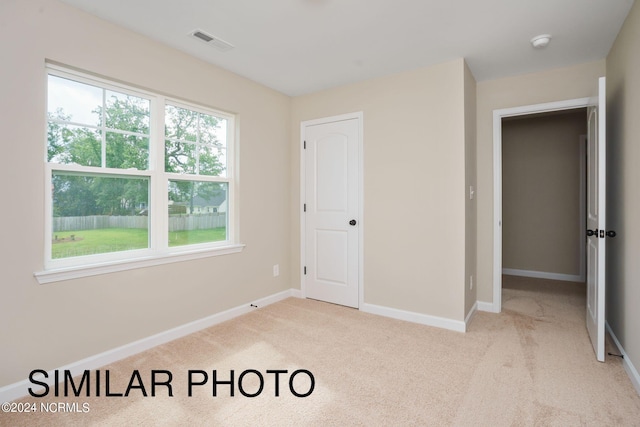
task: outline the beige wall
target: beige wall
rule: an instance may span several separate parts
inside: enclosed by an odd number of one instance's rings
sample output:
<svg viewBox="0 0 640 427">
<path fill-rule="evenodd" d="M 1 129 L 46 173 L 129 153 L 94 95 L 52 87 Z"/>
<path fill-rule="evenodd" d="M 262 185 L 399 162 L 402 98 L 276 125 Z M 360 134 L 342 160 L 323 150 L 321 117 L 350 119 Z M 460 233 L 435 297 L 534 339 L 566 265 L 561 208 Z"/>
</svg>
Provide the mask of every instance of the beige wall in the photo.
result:
<svg viewBox="0 0 640 427">
<path fill-rule="evenodd" d="M 581 159 L 580 136 L 587 133 L 587 123 L 586 108 L 575 111 L 505 119 L 502 126 L 503 216 L 503 268 L 577 276 L 581 276 L 581 247 L 584 243 L 584 235 L 582 231 L 581 206 L 584 202 L 581 187 L 581 175 L 584 171 Z"/>
<path fill-rule="evenodd" d="M 292 239 L 292 277 L 300 278 L 300 237 L 299 233 L 300 185 L 300 123 L 307 120 L 359 111 L 364 113 L 364 248 L 364 300 L 368 303 L 456 320 L 464 320 L 465 248 L 465 126 L 464 60 L 458 59 L 447 63 L 294 98 L 292 122 L 292 221 L 294 233 Z"/>
<path fill-rule="evenodd" d="M 0 72 L 0 133 L 4 160 L 2 169 L 3 203 L 0 212 L 3 228 L 0 289 L 0 387 L 26 378 L 32 369 L 52 369 L 248 302 L 290 288 L 290 115 L 291 101 L 288 97 L 52 0 L 4 1 L 0 4 L 0 51 L 3 57 Z M 239 114 L 240 144 L 240 240 L 248 246 L 241 253 L 38 286 L 32 274 L 43 269 L 43 216 L 45 132 L 45 58 L 131 84 L 160 91 L 176 97 Z M 272 278 L 272 264 L 280 263 L 281 276 Z"/>
<path fill-rule="evenodd" d="M 620 341 L 635 368 L 640 370 L 640 334 L 637 329 L 640 324 L 640 265 L 638 258 L 640 251 L 640 166 L 640 39 L 640 4 L 636 1 L 607 59 L 607 133 L 608 139 L 607 162 L 607 228 L 618 231 L 618 236 L 613 239 L 607 239 L 607 295 L 606 318 L 614 333 Z"/>
<path fill-rule="evenodd" d="M 597 86 L 597 78 L 605 74 L 605 60 L 596 62 L 531 74 L 477 83 L 477 169 L 478 189 L 477 199 L 478 209 L 478 300 L 484 302 L 493 302 L 493 184 L 493 110 L 587 97 L 595 93 Z"/>
<path fill-rule="evenodd" d="M 469 314 L 477 300 L 477 231 L 477 206 L 475 192 L 477 185 L 477 177 L 476 128 L 476 81 L 465 62 L 464 77 L 465 113 L 465 189 L 466 193 L 465 198 L 466 223 L 465 228 L 465 257 L 466 261 L 465 270 L 465 313 Z M 473 187 L 474 194 L 472 200 L 470 196 L 470 187 Z"/>
</svg>

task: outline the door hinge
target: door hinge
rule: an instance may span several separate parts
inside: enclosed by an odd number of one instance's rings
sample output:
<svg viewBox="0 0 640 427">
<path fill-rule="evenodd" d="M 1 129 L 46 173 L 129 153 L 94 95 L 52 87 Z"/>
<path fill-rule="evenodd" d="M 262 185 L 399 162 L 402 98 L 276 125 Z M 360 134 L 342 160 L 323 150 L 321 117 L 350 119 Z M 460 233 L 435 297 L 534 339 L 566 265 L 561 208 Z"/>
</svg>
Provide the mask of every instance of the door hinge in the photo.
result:
<svg viewBox="0 0 640 427">
<path fill-rule="evenodd" d="M 307 209 L 306 208 L 306 202 L 303 206 L 303 210 L 305 213 Z"/>
<path fill-rule="evenodd" d="M 308 267 L 304 266 L 304 275 L 308 274 L 307 273 L 307 268 Z"/>
<path fill-rule="evenodd" d="M 303 141 L 303 149 L 306 149 L 306 141 L 307 140 Z"/>
</svg>

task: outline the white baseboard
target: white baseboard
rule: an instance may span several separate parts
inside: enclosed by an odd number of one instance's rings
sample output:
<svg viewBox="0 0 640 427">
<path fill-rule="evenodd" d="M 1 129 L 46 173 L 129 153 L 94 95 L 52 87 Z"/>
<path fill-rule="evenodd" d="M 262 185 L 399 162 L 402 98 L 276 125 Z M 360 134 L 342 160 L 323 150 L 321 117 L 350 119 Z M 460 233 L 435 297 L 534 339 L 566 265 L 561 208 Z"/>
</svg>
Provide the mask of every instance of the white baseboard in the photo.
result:
<svg viewBox="0 0 640 427">
<path fill-rule="evenodd" d="M 358 308 L 364 312 L 383 316 L 415 323 L 442 328 L 459 332 L 466 332 L 465 322 L 434 316 L 402 310 L 371 304 L 364 303 Z"/>
<path fill-rule="evenodd" d="M 465 333 L 471 321 L 477 312 L 478 310 L 478 302 L 476 301 L 471 309 L 467 315 L 465 319 Z"/>
<path fill-rule="evenodd" d="M 606 329 L 610 335 L 618 349 L 620 353 L 623 357 L 623 364 L 624 368 L 628 375 L 637 393 L 640 395 L 640 375 L 638 371 L 630 360 L 627 354 L 619 341 L 616 336 L 613 332 L 608 322 L 605 322 Z"/>
<path fill-rule="evenodd" d="M 212 326 L 250 312 L 258 308 L 272 304 L 290 297 L 300 297 L 301 291 L 297 289 L 290 289 L 213 315 L 180 326 L 101 353 L 61 367 L 48 372 L 48 379 L 38 379 L 38 381 L 53 385 L 54 371 L 69 370 L 74 376 L 81 374 L 86 370 L 93 370 L 141 352 Z M 0 402 L 8 402 L 28 395 L 28 388 L 33 384 L 26 380 L 5 386 L 0 388 Z"/>
<path fill-rule="evenodd" d="M 533 271 L 514 269 L 503 268 L 502 273 L 506 275 L 537 278 L 553 280 L 576 282 L 584 282 L 585 278 L 579 275 L 572 275 L 556 273 Z"/>
<path fill-rule="evenodd" d="M 477 307 L 478 311 L 488 312 L 495 313 L 499 313 L 499 312 L 495 307 L 493 303 L 478 301 L 477 302 Z"/>
</svg>

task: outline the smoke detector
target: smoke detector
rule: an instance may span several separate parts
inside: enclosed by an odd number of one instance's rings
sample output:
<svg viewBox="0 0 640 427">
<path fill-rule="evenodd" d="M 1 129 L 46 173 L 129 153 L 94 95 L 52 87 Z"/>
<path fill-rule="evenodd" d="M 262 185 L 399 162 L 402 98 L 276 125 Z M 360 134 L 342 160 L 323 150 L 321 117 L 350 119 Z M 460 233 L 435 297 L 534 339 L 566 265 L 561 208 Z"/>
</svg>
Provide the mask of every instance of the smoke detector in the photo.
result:
<svg viewBox="0 0 640 427">
<path fill-rule="evenodd" d="M 530 41 L 533 47 L 539 49 L 546 47 L 549 43 L 551 39 L 551 35 L 547 34 L 544 34 L 533 37 Z"/>
<path fill-rule="evenodd" d="M 219 38 L 205 32 L 199 29 L 197 29 L 189 33 L 190 36 L 202 42 L 210 45 L 223 52 L 230 50 L 234 48 L 234 46 L 227 42 Z"/>
</svg>

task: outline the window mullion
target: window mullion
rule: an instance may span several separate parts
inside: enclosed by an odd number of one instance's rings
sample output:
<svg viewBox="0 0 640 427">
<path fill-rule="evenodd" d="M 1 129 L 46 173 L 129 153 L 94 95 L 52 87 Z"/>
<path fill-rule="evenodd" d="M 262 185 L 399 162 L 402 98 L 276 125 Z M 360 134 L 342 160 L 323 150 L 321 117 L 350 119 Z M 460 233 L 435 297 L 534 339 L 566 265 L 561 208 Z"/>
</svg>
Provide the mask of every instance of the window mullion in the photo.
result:
<svg viewBox="0 0 640 427">
<path fill-rule="evenodd" d="M 152 148 L 150 151 L 152 165 L 151 170 L 152 176 L 150 200 L 151 211 L 150 232 L 152 250 L 161 252 L 168 248 L 168 181 L 164 169 L 165 164 L 164 159 L 165 144 L 164 137 L 165 132 L 164 128 L 165 118 L 165 97 L 157 97 L 152 100 L 151 105 L 152 123 L 151 140 L 150 144 Z"/>
<path fill-rule="evenodd" d="M 101 122 L 101 164 L 102 168 L 106 168 L 107 164 L 106 163 L 106 107 L 106 91 L 103 87 L 102 92 L 102 99 Z"/>
</svg>

